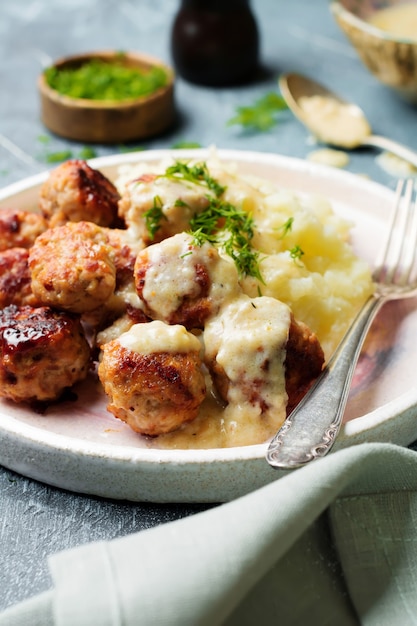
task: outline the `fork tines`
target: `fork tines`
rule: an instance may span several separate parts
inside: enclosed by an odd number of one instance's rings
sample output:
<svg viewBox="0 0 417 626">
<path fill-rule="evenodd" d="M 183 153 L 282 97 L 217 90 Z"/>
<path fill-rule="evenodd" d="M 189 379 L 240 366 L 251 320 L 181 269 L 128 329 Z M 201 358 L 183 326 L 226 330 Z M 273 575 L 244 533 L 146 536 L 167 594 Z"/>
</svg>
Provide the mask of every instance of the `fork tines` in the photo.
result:
<svg viewBox="0 0 417 626">
<path fill-rule="evenodd" d="M 396 192 L 396 200 L 390 218 L 389 225 L 381 252 L 376 264 L 373 276 L 377 283 L 395 284 L 401 287 L 407 285 L 411 278 L 416 259 L 417 243 L 417 208 L 415 184 L 414 179 L 403 179 L 398 182 Z"/>
</svg>

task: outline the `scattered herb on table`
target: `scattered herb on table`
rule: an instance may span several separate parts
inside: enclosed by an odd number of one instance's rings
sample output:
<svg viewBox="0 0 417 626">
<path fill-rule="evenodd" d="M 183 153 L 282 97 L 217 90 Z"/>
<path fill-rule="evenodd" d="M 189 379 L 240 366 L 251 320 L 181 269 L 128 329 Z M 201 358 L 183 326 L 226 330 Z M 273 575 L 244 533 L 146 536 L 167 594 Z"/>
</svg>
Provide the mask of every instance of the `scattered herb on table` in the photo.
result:
<svg viewBox="0 0 417 626">
<path fill-rule="evenodd" d="M 97 154 L 95 149 L 89 146 L 84 146 L 80 151 L 78 155 L 78 158 L 86 160 L 94 158 L 98 155 Z"/>
<path fill-rule="evenodd" d="M 50 163 L 58 163 L 72 158 L 74 156 L 73 155 L 72 151 L 68 150 L 64 150 L 62 151 L 52 152 L 45 155 L 44 158 L 45 162 Z"/>
<path fill-rule="evenodd" d="M 136 145 L 137 146 L 120 145 L 118 150 L 122 153 L 127 153 L 144 151 L 146 149 L 144 146 Z"/>
<path fill-rule="evenodd" d="M 46 147 L 50 145 L 51 139 L 50 135 L 39 135 L 37 139 L 45 147 L 45 151 L 37 159 L 47 163 L 59 163 L 69 159 L 76 158 L 86 160 L 96 157 L 98 152 L 92 147 L 87 145 L 82 147 L 77 154 L 74 154 L 74 150 L 66 149 L 55 151 L 47 151 Z"/>
<path fill-rule="evenodd" d="M 38 137 L 38 141 L 41 143 L 46 145 L 50 143 L 51 139 L 50 136 L 46 135 L 39 135 Z"/>
<path fill-rule="evenodd" d="M 196 142 L 186 141 L 179 141 L 172 145 L 172 149 L 197 149 L 202 147 L 200 143 Z"/>
<path fill-rule="evenodd" d="M 264 132 L 270 129 L 278 123 L 278 114 L 289 108 L 281 95 L 274 92 L 269 92 L 256 101 L 252 106 L 243 106 L 237 107 L 235 116 L 228 121 L 228 125 L 240 125 L 244 128 L 250 131 L 259 131 Z"/>
<path fill-rule="evenodd" d="M 137 68 L 128 66 L 123 63 L 123 54 L 120 60 L 109 62 L 98 59 L 92 59 L 77 66 L 67 66 L 61 67 L 51 66 L 44 71 L 46 81 L 49 86 L 63 95 L 73 98 L 107 101 L 112 100 L 120 101 L 150 95 L 167 84 L 168 79 L 166 71 L 162 67 L 154 66 L 147 70 L 142 71 Z"/>
</svg>

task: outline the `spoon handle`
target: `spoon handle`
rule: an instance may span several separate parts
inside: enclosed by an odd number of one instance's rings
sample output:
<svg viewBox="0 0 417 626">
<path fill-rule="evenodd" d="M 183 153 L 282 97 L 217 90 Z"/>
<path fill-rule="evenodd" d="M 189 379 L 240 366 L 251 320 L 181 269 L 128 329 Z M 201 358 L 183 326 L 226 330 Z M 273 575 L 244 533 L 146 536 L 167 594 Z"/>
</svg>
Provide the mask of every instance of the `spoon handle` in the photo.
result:
<svg viewBox="0 0 417 626">
<path fill-rule="evenodd" d="M 380 148 L 385 151 L 390 152 L 412 164 L 415 167 L 417 167 L 417 152 L 412 150 L 401 144 L 395 141 L 385 137 L 375 135 L 371 135 L 362 140 L 362 145 L 367 145 Z"/>
<path fill-rule="evenodd" d="M 284 469 L 294 469 L 326 454 L 332 447 L 340 428 L 356 363 L 368 329 L 384 298 L 372 296 L 364 305 L 330 361 L 314 385 L 295 409 L 294 409 L 270 443 L 265 458 L 273 468 Z"/>
</svg>

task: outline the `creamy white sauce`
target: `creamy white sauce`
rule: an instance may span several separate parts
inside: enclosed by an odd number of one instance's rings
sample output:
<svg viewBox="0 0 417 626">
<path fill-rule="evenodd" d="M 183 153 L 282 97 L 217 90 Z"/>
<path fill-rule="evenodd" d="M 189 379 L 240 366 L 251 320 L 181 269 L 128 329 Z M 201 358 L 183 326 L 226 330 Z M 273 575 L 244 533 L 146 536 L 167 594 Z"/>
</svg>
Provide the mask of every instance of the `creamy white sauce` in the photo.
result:
<svg viewBox="0 0 417 626">
<path fill-rule="evenodd" d="M 214 358 L 218 356 L 230 379 L 228 405 L 218 397 L 210 376 L 206 371 L 207 394 L 196 419 L 172 433 L 145 440 L 148 447 L 176 449 L 214 448 L 251 445 L 265 442 L 278 430 L 285 417 L 286 401 L 284 364 L 290 311 L 276 299 L 286 300 L 297 312 L 296 317 L 306 322 L 313 329 L 318 328 L 330 354 L 352 314 L 351 302 L 358 306 L 373 291 L 368 270 L 359 271 L 356 262 L 352 263 L 344 243 L 349 229 L 348 222 L 336 220 L 326 200 L 325 207 L 312 196 L 301 199 L 296 192 L 287 192 L 272 182 L 240 174 L 237 166 L 228 164 L 226 173 L 223 165 L 217 162 L 209 168 L 212 176 L 228 186 L 224 199 L 253 213 L 256 225 L 254 244 L 262 253 L 262 272 L 268 284 L 259 286 L 255 279 L 247 276 L 239 286 L 236 268 L 229 258 L 208 265 L 212 285 L 209 297 L 222 306 L 205 325 L 203 348 Z M 282 225 L 291 216 L 303 226 L 287 236 L 293 237 L 292 245 L 300 243 L 308 248 L 312 245 L 310 240 L 320 241 L 319 258 L 332 259 L 314 272 L 301 269 L 285 254 L 281 254 L 280 234 Z M 258 403 L 248 401 L 246 392 L 251 386 L 239 386 L 241 369 L 247 381 L 257 379 L 269 409 L 264 412 Z M 168 196 L 159 184 L 145 189 L 148 198 L 141 208 L 132 209 L 131 218 L 138 217 L 143 221 L 143 208 L 152 206 L 155 195 L 160 194 L 164 204 Z M 251 304 L 257 305 L 259 287 L 271 296 L 274 303 L 257 313 Z M 166 266 L 168 282 L 176 277 L 171 260 Z M 267 368 L 263 367 L 266 354 L 274 361 Z M 278 321 L 275 333 L 271 331 L 270 320 Z M 349 289 L 351 278 L 355 277 L 355 290 Z M 184 264 L 192 261 L 185 256 L 179 260 Z M 243 295 L 242 291 L 251 294 L 253 301 Z M 125 175 L 133 179 L 131 167 Z M 204 188 L 199 188 L 197 196 L 205 193 Z M 160 168 L 162 174 L 171 161 Z M 200 257 L 201 262 L 210 263 L 206 257 Z M 276 306 L 279 316 L 271 315 Z M 275 347 L 268 338 L 275 336 Z M 168 309 L 172 309 L 175 295 Z M 203 248 L 197 253 L 205 255 Z M 181 280 L 177 285 L 181 292 Z M 138 203 L 145 199 L 137 197 Z M 135 345 L 134 337 L 130 345 Z"/>
<path fill-rule="evenodd" d="M 259 400 L 268 407 L 267 411 L 280 423 L 285 419 L 287 396 L 285 389 L 285 370 L 284 365 L 290 320 L 290 311 L 288 306 L 273 298 L 266 297 L 250 298 L 244 294 L 233 300 L 223 307 L 219 315 L 209 320 L 204 329 L 204 341 L 209 358 L 215 356 L 216 361 L 223 369 L 229 381 L 228 402 L 227 412 L 241 411 L 248 403 L 252 403 L 253 391 L 259 393 Z M 253 404 L 261 408 L 259 401 L 254 399 Z"/>
<path fill-rule="evenodd" d="M 349 157 L 347 153 L 343 151 L 326 148 L 315 150 L 307 154 L 307 161 L 313 162 L 329 166 L 331 167 L 342 168 L 346 167 L 349 163 Z"/>
<path fill-rule="evenodd" d="M 200 351 L 201 345 L 198 339 L 181 325 L 169 325 L 163 322 L 157 320 L 147 323 L 134 325 L 126 332 L 121 334 L 118 339 L 121 346 L 129 350 L 139 354 L 149 354 L 161 352 L 184 353 Z"/>
<path fill-rule="evenodd" d="M 140 237 L 147 237 L 148 235 L 143 215 L 154 206 L 156 202 L 160 203 L 162 211 L 166 218 L 161 220 L 161 228 L 165 228 L 168 222 L 176 227 L 175 232 L 180 232 L 188 229 L 189 220 L 195 213 L 199 213 L 208 206 L 207 196 L 211 194 L 207 187 L 182 180 L 176 181 L 163 176 L 149 181 L 132 181 L 127 185 L 126 190 L 130 198 L 130 207 L 126 214 L 125 218 L 129 228 L 135 230 Z"/>
<path fill-rule="evenodd" d="M 417 3 L 409 3 L 407 4 L 400 4 L 387 7 L 376 11 L 368 20 L 369 23 L 377 28 L 401 37 L 417 40 Z"/>
<path fill-rule="evenodd" d="M 186 295 L 193 297 L 197 296 L 199 292 L 199 286 L 196 281 L 194 256 L 190 254 L 189 247 L 192 239 L 184 233 L 181 234 L 171 237 L 158 244 L 148 247 L 147 252 L 149 267 L 146 272 L 146 276 L 143 291 L 143 298 L 151 309 L 160 317 L 168 319 L 172 313 L 176 311 Z"/>
<path fill-rule="evenodd" d="M 167 320 L 178 308 L 185 297 L 194 298 L 200 295 L 200 287 L 196 280 L 196 264 L 201 264 L 207 269 L 210 280 L 210 284 L 208 297 L 211 301 L 215 313 L 223 301 L 239 292 L 239 284 L 237 270 L 233 263 L 221 257 L 215 248 L 209 244 L 198 246 L 193 245 L 193 237 L 185 233 L 180 233 L 161 242 L 148 247 L 147 252 L 149 263 L 149 267 L 146 272 L 145 282 L 143 290 L 143 297 L 149 307 L 157 317 Z"/>
<path fill-rule="evenodd" d="M 417 177 L 417 168 L 407 161 L 389 152 L 382 152 L 376 157 L 376 161 L 379 166 L 386 172 L 399 178 L 412 176 L 413 177 Z"/>
<path fill-rule="evenodd" d="M 207 394 L 196 419 L 174 432 L 161 436 L 147 444 L 158 448 L 199 449 L 252 445 L 265 442 L 279 429 L 285 419 L 287 397 L 285 389 L 285 375 L 284 364 L 290 317 L 289 307 L 272 298 L 264 297 L 251 299 L 243 295 L 230 301 L 208 323 L 203 334 L 205 349 L 212 356 L 218 352 L 222 364 L 231 378 L 229 402 L 226 406 L 216 395 L 210 376 L 206 376 Z M 250 402 L 245 394 L 253 380 L 257 380 L 258 387 L 269 406 L 268 410 L 263 412 L 259 404 Z M 265 359 L 270 359 L 269 367 L 266 371 L 263 366 Z M 249 386 L 240 386 L 241 382 L 249 382 Z"/>
<path fill-rule="evenodd" d="M 308 123 L 310 128 L 315 134 L 320 141 L 348 148 L 352 148 L 360 144 L 363 139 L 371 133 L 370 126 L 358 107 L 353 104 L 347 103 L 343 103 L 336 99 L 329 96 L 324 96 L 317 95 L 313 96 L 304 96 L 299 99 L 299 105 L 308 117 Z"/>
</svg>

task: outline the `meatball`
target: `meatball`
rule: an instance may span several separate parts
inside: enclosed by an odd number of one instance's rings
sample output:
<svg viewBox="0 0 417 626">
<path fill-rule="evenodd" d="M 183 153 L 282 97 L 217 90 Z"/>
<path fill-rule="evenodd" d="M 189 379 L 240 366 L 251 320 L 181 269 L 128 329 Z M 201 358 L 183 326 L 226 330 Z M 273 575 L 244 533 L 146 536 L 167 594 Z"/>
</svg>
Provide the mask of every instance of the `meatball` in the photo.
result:
<svg viewBox="0 0 417 626">
<path fill-rule="evenodd" d="M 11 209 L 0 209 L 0 250 L 4 250 L 12 248 L 30 248 L 33 244 L 37 236 L 47 229 L 48 225 L 44 217 L 38 214 L 27 211 Z"/>
<path fill-rule="evenodd" d="M 120 196 L 115 186 L 100 172 L 92 168 L 83 160 L 69 160 L 59 166 L 52 171 L 40 190 L 39 206 L 50 227 L 60 226 L 67 222 L 90 221 L 102 226 L 117 226 L 118 203 Z"/>
<path fill-rule="evenodd" d="M 145 312 L 153 319 L 159 319 L 171 324 L 183 324 L 187 329 L 202 328 L 206 319 L 216 313 L 223 302 L 240 291 L 237 270 L 233 263 L 221 257 L 217 249 L 209 243 L 205 243 L 201 246 L 194 244 L 192 235 L 181 233 L 148 247 L 139 253 L 136 260 L 134 273 L 136 290 L 143 303 Z"/>
<path fill-rule="evenodd" d="M 0 309 L 12 304 L 21 305 L 36 305 L 38 302 L 31 288 L 31 277 L 28 264 L 29 253 L 27 249 L 18 247 L 0 251 Z"/>
<path fill-rule="evenodd" d="M 110 320 L 109 324 L 100 329 L 96 336 L 95 341 L 96 346 L 100 348 L 105 343 L 117 338 L 122 334 L 128 331 L 134 324 L 145 323 L 152 321 L 139 309 L 127 305 L 126 310 L 118 317 L 114 321 Z"/>
<path fill-rule="evenodd" d="M 52 401 L 60 398 L 64 390 L 87 377 L 90 361 L 90 347 L 85 337 L 78 317 L 55 311 L 47 307 L 34 308 L 29 306 L 19 307 L 12 305 L 0 311 L 0 396 L 14 401 L 31 403 Z"/>
<path fill-rule="evenodd" d="M 240 405 L 247 403 L 258 407 L 260 415 L 267 414 L 273 418 L 277 427 L 281 425 L 288 414 L 298 402 L 321 371 L 324 363 L 324 356 L 317 338 L 306 326 L 295 321 L 288 307 L 274 298 L 260 297 L 251 299 L 243 295 L 222 309 L 219 315 L 209 321 L 204 331 L 205 357 L 207 366 L 212 375 L 215 386 L 222 399 L 229 404 Z"/>
<path fill-rule="evenodd" d="M 107 238 L 109 247 L 109 258 L 113 261 L 115 268 L 115 289 L 111 296 L 100 307 L 88 312 L 83 311 L 83 319 L 90 327 L 94 327 L 98 332 L 111 324 L 119 317 L 129 312 L 129 316 L 137 316 L 141 319 L 143 318 L 142 305 L 136 292 L 133 275 L 133 271 L 137 252 L 141 248 L 138 243 L 131 240 L 127 231 L 123 230 L 103 228 L 102 233 Z"/>
<path fill-rule="evenodd" d="M 91 311 L 99 307 L 113 294 L 116 283 L 116 271 L 112 256 L 112 250 L 105 231 L 95 224 L 88 222 L 71 223 L 48 230 L 37 238 L 29 254 L 29 265 L 32 281 L 32 290 L 42 304 L 77 313 Z"/>
<path fill-rule="evenodd" d="M 273 298 L 266 297 L 250 298 L 243 294 L 222 308 L 219 314 L 207 322 L 204 331 L 205 359 L 208 367 L 212 374 L 215 385 L 221 396 L 230 405 L 241 406 L 247 403 L 257 408 L 260 415 L 267 412 L 273 414 L 279 425 L 285 418 L 285 410 L 287 399 L 284 368 L 285 350 L 290 322 L 290 310 L 286 305 Z"/>
<path fill-rule="evenodd" d="M 131 237 L 131 233 L 127 230 L 117 229 L 103 228 L 102 231 L 107 238 L 108 243 L 111 249 L 111 257 L 114 263 L 116 271 L 116 277 L 117 287 L 120 287 L 132 281 L 136 257 L 143 247 L 141 240 L 135 240 Z"/>
<path fill-rule="evenodd" d="M 288 396 L 287 411 L 288 416 L 307 392 L 314 382 L 317 377 L 321 374 L 324 364 L 324 353 L 317 337 L 304 323 L 296 320 L 291 315 L 288 340 L 286 347 L 286 358 L 285 362 L 286 380 L 286 388 Z"/>
<path fill-rule="evenodd" d="M 207 187 L 189 181 L 170 178 L 162 175 L 146 174 L 127 184 L 124 192 L 119 203 L 119 215 L 130 229 L 147 244 L 161 241 L 166 238 L 184 231 L 189 230 L 190 220 L 194 215 L 201 212 L 209 206 L 210 193 Z"/>
<path fill-rule="evenodd" d="M 178 325 L 172 327 L 158 320 L 142 324 L 136 324 L 127 332 L 122 334 L 119 338 L 104 344 L 98 370 L 99 377 L 109 398 L 108 410 L 131 427 L 135 431 L 144 435 L 155 436 L 176 430 L 183 424 L 196 418 L 206 393 L 205 381 L 200 356 L 200 344 L 197 338 Z"/>
</svg>

